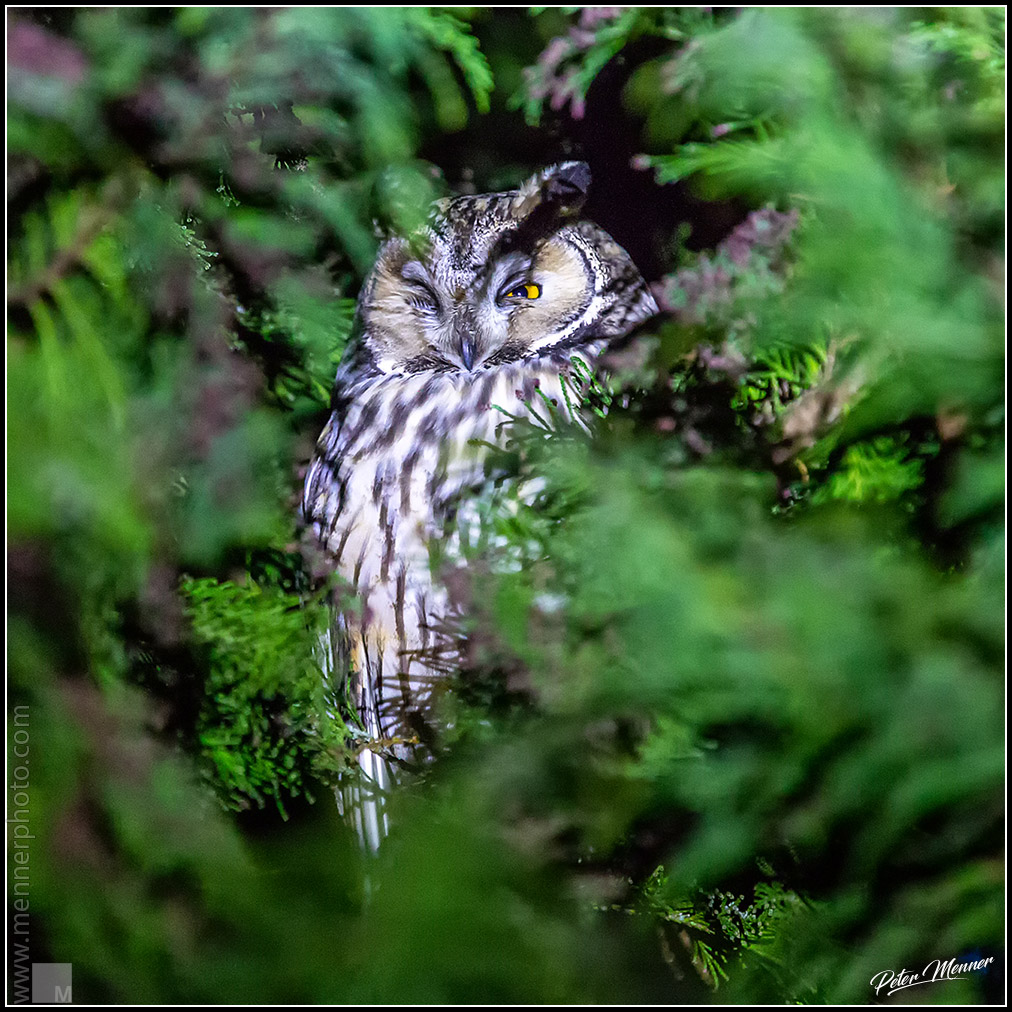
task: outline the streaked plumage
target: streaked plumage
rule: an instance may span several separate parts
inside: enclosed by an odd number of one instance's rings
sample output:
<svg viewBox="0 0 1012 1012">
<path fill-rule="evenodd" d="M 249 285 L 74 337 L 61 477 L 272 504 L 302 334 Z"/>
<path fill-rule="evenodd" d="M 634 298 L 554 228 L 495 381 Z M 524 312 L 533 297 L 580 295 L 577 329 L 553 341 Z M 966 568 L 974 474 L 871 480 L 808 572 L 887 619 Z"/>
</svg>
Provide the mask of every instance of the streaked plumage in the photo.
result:
<svg viewBox="0 0 1012 1012">
<path fill-rule="evenodd" d="M 336 379 L 332 412 L 307 475 L 303 509 L 340 575 L 352 585 L 362 608 L 334 631 L 351 661 L 353 698 L 369 735 L 385 744 L 363 754 L 362 767 L 381 789 L 389 777 L 389 760 L 412 755 L 411 741 L 427 738 L 430 701 L 443 671 L 428 655 L 448 605 L 447 593 L 429 569 L 429 548 L 458 504 L 485 480 L 483 442 L 496 443 L 504 411 L 523 417 L 536 389 L 563 404 L 560 377 L 568 373 L 573 354 L 591 363 L 605 346 L 657 311 L 653 298 L 625 251 L 597 226 L 576 218 L 591 179 L 584 163 L 566 163 L 538 173 L 517 190 L 441 201 L 421 242 L 395 238 L 384 244 L 359 298 L 356 341 Z M 380 824 L 364 831 L 366 838 L 383 833 Z"/>
</svg>

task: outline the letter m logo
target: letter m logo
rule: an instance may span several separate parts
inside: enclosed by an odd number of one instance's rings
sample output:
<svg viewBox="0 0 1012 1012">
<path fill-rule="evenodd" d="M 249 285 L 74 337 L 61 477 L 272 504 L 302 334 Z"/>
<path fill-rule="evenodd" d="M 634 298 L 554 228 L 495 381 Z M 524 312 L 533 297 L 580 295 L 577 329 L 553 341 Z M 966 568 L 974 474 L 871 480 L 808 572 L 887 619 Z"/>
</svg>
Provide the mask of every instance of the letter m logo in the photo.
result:
<svg viewBox="0 0 1012 1012">
<path fill-rule="evenodd" d="M 32 963 L 32 1004 L 63 1004 L 72 1002 L 72 963 Z"/>
</svg>

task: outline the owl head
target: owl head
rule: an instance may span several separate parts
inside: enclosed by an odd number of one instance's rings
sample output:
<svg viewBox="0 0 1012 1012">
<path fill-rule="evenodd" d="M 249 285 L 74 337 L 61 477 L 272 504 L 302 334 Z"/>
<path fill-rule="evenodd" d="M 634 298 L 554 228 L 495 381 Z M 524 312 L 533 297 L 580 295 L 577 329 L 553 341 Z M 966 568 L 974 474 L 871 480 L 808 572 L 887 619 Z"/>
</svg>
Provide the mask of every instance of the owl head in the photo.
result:
<svg viewBox="0 0 1012 1012">
<path fill-rule="evenodd" d="M 365 354 L 372 369 L 395 374 L 456 371 L 475 372 L 533 357 L 573 350 L 592 341 L 620 336 L 657 311 L 656 304 L 628 255 L 605 231 L 578 217 L 590 185 L 590 168 L 583 162 L 567 162 L 539 171 L 516 190 L 439 200 L 423 236 L 387 240 L 358 300 L 359 354 Z"/>
</svg>

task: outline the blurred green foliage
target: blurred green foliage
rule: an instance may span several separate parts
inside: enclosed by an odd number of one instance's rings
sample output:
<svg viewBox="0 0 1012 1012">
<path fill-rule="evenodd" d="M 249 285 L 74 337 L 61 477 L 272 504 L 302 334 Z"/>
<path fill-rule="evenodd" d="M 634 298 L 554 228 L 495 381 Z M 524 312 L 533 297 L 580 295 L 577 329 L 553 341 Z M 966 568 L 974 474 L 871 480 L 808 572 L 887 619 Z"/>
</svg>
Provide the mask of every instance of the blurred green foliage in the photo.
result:
<svg viewBox="0 0 1012 1012">
<path fill-rule="evenodd" d="M 31 960 L 73 963 L 76 1001 L 490 1003 L 869 1002 L 873 974 L 976 953 L 1000 957 L 988 972 L 919 988 L 919 1001 L 1000 1001 L 1003 968 L 1004 346 L 1004 11 L 986 8 L 916 10 L 336 8 L 52 8 L 8 12 L 8 528 L 10 705 L 30 714 Z M 513 424 L 503 462 L 539 494 L 488 500 L 485 535 L 462 561 L 440 556 L 467 608 L 465 662 L 447 699 L 447 733 L 430 767 L 394 798 L 394 832 L 374 859 L 362 855 L 329 797 L 349 751 L 337 672 L 329 683 L 319 651 L 330 585 L 296 529 L 300 472 L 326 416 L 332 374 L 352 331 L 353 299 L 382 234 L 411 228 L 445 184 L 431 153 L 470 137 L 485 171 L 467 185 L 492 188 L 526 155 L 508 141 L 519 113 L 563 140 L 577 120 L 600 132 L 616 126 L 595 116 L 621 72 L 622 124 L 638 140 L 632 177 L 653 169 L 659 195 L 687 187 L 738 218 L 715 248 L 689 251 L 683 221 L 655 211 L 628 224 L 671 253 L 655 283 L 665 316 L 608 362 L 610 378 L 590 391 L 593 436 L 545 404 L 539 425 Z"/>
</svg>

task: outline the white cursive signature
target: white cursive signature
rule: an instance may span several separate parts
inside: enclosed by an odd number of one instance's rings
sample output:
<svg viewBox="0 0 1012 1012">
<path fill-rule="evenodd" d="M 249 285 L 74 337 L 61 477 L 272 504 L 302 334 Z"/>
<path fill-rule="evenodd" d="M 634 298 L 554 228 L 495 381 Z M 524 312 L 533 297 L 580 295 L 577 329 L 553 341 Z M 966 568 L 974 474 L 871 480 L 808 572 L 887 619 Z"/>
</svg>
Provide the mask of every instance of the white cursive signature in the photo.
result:
<svg viewBox="0 0 1012 1012">
<path fill-rule="evenodd" d="M 884 988 L 888 988 L 885 995 L 891 995 L 902 989 L 943 980 L 965 979 L 968 973 L 983 970 L 993 961 L 995 957 L 987 957 L 976 961 L 960 963 L 954 958 L 945 961 L 937 959 L 929 961 L 920 973 L 903 969 L 896 971 L 884 970 L 872 977 L 870 983 L 878 995 Z"/>
</svg>

